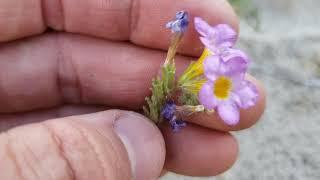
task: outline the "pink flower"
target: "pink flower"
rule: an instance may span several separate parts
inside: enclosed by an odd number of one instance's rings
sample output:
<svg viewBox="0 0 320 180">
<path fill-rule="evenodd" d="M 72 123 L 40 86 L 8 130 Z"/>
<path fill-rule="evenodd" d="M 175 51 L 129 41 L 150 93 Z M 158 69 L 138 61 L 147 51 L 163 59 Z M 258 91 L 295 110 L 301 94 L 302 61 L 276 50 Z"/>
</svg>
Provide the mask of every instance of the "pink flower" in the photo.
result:
<svg viewBox="0 0 320 180">
<path fill-rule="evenodd" d="M 204 71 L 205 75 L 208 80 L 201 89 L 199 93 L 199 100 L 202 105 L 207 109 L 212 110 L 216 110 L 221 118 L 226 124 L 231 125 L 235 125 L 239 122 L 240 116 L 239 108 L 246 109 L 254 105 L 257 101 L 258 97 L 258 93 L 256 87 L 250 82 L 244 79 L 246 71 L 247 71 L 248 63 L 247 59 L 242 58 L 235 53 L 235 54 L 224 55 L 223 57 L 217 56 L 211 56 L 207 58 L 204 62 Z"/>
<path fill-rule="evenodd" d="M 237 34 L 229 25 L 225 24 L 220 24 L 215 26 L 211 26 L 206 22 L 202 19 L 198 17 L 195 17 L 194 21 L 197 32 L 201 35 L 200 39 L 203 44 L 214 54 L 219 54 L 235 45 L 237 38 Z"/>
<path fill-rule="evenodd" d="M 217 111 L 222 120 L 229 125 L 235 125 L 239 122 L 240 116 L 240 109 L 246 109 L 252 106 L 254 106 L 258 98 L 258 93 L 256 87 L 250 82 L 244 79 L 248 67 L 249 59 L 245 53 L 240 50 L 232 49 L 236 42 L 237 34 L 229 25 L 221 24 L 215 26 L 211 26 L 201 18 L 197 17 L 195 19 L 195 27 L 199 34 L 201 35 L 200 40 L 212 53 L 212 55 L 206 58 L 203 64 L 204 68 L 204 73 L 208 81 L 203 85 L 199 93 L 199 102 L 207 109 Z"/>
</svg>

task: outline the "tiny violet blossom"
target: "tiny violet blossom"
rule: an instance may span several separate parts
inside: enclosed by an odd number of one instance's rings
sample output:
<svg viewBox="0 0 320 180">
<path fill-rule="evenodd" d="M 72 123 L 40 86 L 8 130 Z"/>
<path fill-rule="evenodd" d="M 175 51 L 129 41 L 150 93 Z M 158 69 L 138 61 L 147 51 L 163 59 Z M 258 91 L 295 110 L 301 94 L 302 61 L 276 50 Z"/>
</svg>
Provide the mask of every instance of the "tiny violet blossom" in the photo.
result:
<svg viewBox="0 0 320 180">
<path fill-rule="evenodd" d="M 161 112 L 162 117 L 169 122 L 170 125 L 173 132 L 177 132 L 182 129 L 182 128 L 186 126 L 186 125 L 185 121 L 177 119 L 176 112 L 176 104 L 172 101 L 168 101 L 164 106 L 164 107 Z"/>
<path fill-rule="evenodd" d="M 176 19 L 173 21 L 168 22 L 166 25 L 167 28 L 172 30 L 173 33 L 184 33 L 186 31 L 189 24 L 189 20 L 188 13 L 184 11 L 180 11 L 176 13 Z"/>
<path fill-rule="evenodd" d="M 214 54 L 220 54 L 227 50 L 235 45 L 237 37 L 237 34 L 229 25 L 225 24 L 220 24 L 215 26 L 211 26 L 206 22 L 202 19 L 198 17 L 195 17 L 194 21 L 195 25 L 195 28 L 200 35 L 201 35 L 200 39 L 203 44 Z"/>
<path fill-rule="evenodd" d="M 217 111 L 219 115 L 224 122 L 229 125 L 234 125 L 238 124 L 240 116 L 239 109 L 246 109 L 256 104 L 258 97 L 258 92 L 255 86 L 250 82 L 244 79 L 245 74 L 247 69 L 247 63 L 245 59 L 239 58 L 231 58 L 226 62 L 217 56 L 209 56 L 204 62 L 204 73 L 208 81 L 204 84 L 199 93 L 199 101 L 206 109 L 213 110 Z"/>
</svg>

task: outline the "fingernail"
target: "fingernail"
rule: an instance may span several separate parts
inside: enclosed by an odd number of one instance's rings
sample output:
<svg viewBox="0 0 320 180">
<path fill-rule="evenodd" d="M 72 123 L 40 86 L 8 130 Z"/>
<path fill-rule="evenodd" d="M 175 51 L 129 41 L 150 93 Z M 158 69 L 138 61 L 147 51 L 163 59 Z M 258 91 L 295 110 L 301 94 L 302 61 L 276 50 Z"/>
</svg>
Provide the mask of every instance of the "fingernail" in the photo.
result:
<svg viewBox="0 0 320 180">
<path fill-rule="evenodd" d="M 123 112 L 115 122 L 114 127 L 116 133 L 120 138 L 124 145 L 127 151 L 131 165 L 132 169 L 133 179 L 144 180 L 157 179 L 161 172 L 163 167 L 165 156 L 165 147 L 163 138 L 160 132 L 157 127 L 150 122 L 143 116 L 139 114 L 131 112 Z"/>
</svg>

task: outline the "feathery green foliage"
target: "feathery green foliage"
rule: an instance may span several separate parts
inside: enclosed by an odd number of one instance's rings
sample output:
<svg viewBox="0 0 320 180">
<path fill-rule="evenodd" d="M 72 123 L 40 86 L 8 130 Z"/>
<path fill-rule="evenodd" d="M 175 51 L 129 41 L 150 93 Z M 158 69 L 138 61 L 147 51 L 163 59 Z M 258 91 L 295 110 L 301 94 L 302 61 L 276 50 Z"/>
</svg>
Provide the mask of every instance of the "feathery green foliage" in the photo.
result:
<svg viewBox="0 0 320 180">
<path fill-rule="evenodd" d="M 182 94 L 179 99 L 180 104 L 188 105 L 193 106 L 199 105 L 198 97 L 193 93 L 187 92 L 188 91 L 183 91 Z"/>
<path fill-rule="evenodd" d="M 173 64 L 168 64 L 162 67 L 162 77 L 158 76 L 157 78 L 152 81 L 152 86 L 151 90 L 152 92 L 152 96 L 146 98 L 147 104 L 148 105 L 143 107 L 143 108 L 145 115 L 155 123 L 157 124 L 161 123 L 163 119 L 162 118 L 160 114 L 161 110 L 167 99 L 169 94 L 170 94 L 174 91 L 175 83 L 175 74 L 176 70 L 174 62 Z"/>
</svg>

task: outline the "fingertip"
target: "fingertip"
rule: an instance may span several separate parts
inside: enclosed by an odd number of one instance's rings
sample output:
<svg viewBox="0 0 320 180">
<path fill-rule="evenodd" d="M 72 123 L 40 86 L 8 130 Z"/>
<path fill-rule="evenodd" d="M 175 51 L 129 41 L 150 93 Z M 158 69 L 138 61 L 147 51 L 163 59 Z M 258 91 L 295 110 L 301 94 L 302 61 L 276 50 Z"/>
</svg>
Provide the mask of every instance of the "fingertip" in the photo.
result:
<svg viewBox="0 0 320 180">
<path fill-rule="evenodd" d="M 239 27 L 238 19 L 231 5 L 225 0 L 208 0 L 196 1 L 192 0 L 178 1 L 174 3 L 170 0 L 164 0 L 155 2 L 148 0 L 140 0 L 139 7 L 138 19 L 134 20 L 135 28 L 131 32 L 130 39 L 133 43 L 152 48 L 163 49 L 167 49 L 170 41 L 170 32 L 166 29 L 163 26 L 174 17 L 175 12 L 183 10 L 186 11 L 190 14 L 190 24 L 178 52 L 185 55 L 199 56 L 204 47 L 199 40 L 199 36 L 194 27 L 194 17 L 200 17 L 206 20 L 211 25 L 224 24 L 228 24 L 238 31 Z M 136 7 L 134 11 L 138 11 Z M 157 40 L 153 39 L 157 36 Z"/>
<path fill-rule="evenodd" d="M 227 11 L 226 18 L 226 22 L 229 22 L 226 24 L 229 24 L 235 31 L 239 33 L 239 20 L 238 16 L 235 11 L 233 7 L 231 5 L 227 0 L 224 0 Z"/>
<path fill-rule="evenodd" d="M 194 176 L 212 176 L 217 175 L 231 168 L 238 156 L 238 144 L 234 137 L 228 133 L 224 132 L 213 131 L 196 125 L 188 124 L 186 128 L 177 133 L 173 133 L 168 126 L 163 125 L 162 129 L 166 143 L 167 149 L 167 155 L 165 167 L 169 170 L 179 174 Z"/>
<path fill-rule="evenodd" d="M 204 20 L 208 22 L 208 24 L 212 26 L 220 24 L 227 24 L 231 26 L 236 32 L 239 32 L 239 20 L 233 8 L 227 0 L 205 0 L 203 1 L 197 2 L 197 5 L 190 6 L 192 5 L 186 6 L 188 7 L 192 17 L 200 17 Z M 199 35 L 194 27 L 196 22 L 194 18 L 191 18 L 191 22 L 190 25 L 189 30 L 186 34 L 186 36 L 183 41 L 179 51 L 180 53 L 193 56 L 200 56 L 203 51 L 203 46 L 199 38 Z"/>
<path fill-rule="evenodd" d="M 112 127 L 115 133 L 119 138 L 124 146 L 128 156 L 132 171 L 133 179 L 146 180 L 153 179 L 157 179 L 161 174 L 164 165 L 166 149 L 165 151 L 165 143 L 162 135 L 158 128 L 152 123 L 144 116 L 140 114 L 130 111 L 116 110 L 109 110 L 98 113 L 82 116 L 81 120 L 99 127 Z"/>
<path fill-rule="evenodd" d="M 165 155 L 165 144 L 161 133 L 157 127 L 153 124 L 145 117 L 137 113 L 132 112 L 122 111 L 120 116 L 118 120 L 115 121 L 114 128 L 116 133 L 120 138 L 126 148 L 127 152 L 128 152 L 131 164 L 134 173 L 134 179 L 139 179 L 143 180 L 156 179 L 160 176 L 164 165 Z"/>
</svg>

